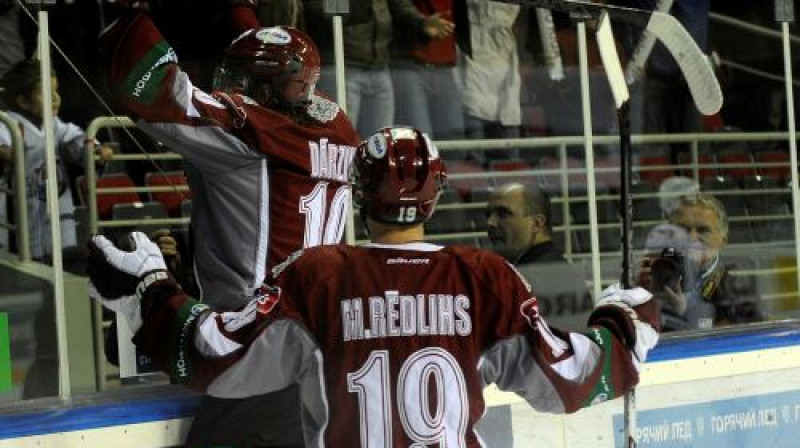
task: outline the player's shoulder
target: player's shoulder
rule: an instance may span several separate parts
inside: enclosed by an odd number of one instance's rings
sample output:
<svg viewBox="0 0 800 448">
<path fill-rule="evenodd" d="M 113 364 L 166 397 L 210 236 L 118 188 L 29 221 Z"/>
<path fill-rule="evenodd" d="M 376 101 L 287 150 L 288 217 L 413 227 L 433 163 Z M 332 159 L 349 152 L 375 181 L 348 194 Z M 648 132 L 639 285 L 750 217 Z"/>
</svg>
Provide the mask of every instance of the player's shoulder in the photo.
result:
<svg viewBox="0 0 800 448">
<path fill-rule="evenodd" d="M 506 264 L 505 259 L 495 253 L 488 250 L 466 245 L 452 245 L 444 248 L 443 251 L 458 257 L 467 263 L 471 263 L 479 265 L 490 265 L 488 266 L 502 265 Z"/>
<path fill-rule="evenodd" d="M 277 277 L 287 270 L 299 269 L 309 272 L 320 272 L 320 270 L 314 268 L 329 268 L 352 256 L 351 252 L 353 247 L 342 244 L 333 244 L 311 247 L 298 250 L 289 255 L 284 261 L 278 264 L 273 268 L 271 273 L 273 277 Z"/>
<path fill-rule="evenodd" d="M 463 264 L 467 266 L 480 277 L 499 278 L 506 276 L 509 278 L 518 278 L 523 285 L 530 291 L 530 284 L 514 265 L 510 263 L 504 258 L 496 253 L 488 250 L 470 246 L 454 245 L 445 248 L 444 251 L 449 253 L 459 258 Z"/>
</svg>

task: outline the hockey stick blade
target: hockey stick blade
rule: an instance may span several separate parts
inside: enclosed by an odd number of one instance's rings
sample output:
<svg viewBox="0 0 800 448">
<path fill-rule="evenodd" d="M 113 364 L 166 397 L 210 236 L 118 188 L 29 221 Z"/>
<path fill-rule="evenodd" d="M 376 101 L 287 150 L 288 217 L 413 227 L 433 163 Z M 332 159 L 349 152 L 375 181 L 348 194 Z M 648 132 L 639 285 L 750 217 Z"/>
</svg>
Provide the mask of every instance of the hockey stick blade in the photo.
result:
<svg viewBox="0 0 800 448">
<path fill-rule="evenodd" d="M 686 81 L 695 104 L 699 111 L 704 115 L 714 115 L 721 109 L 723 101 L 721 88 L 710 64 L 694 40 L 672 15 L 661 13 L 653 13 L 645 30 L 654 34 L 659 41 L 668 49 L 678 65 Z"/>
<path fill-rule="evenodd" d="M 629 93 L 618 54 L 616 50 L 616 46 L 607 13 L 602 13 L 599 18 L 596 37 L 600 55 L 612 92 L 615 101 L 616 109 L 620 109 L 622 104 L 629 100 Z"/>
<path fill-rule="evenodd" d="M 629 85 L 633 84 L 644 76 L 646 62 L 655 44 L 655 36 L 648 32 L 643 32 L 637 45 L 630 58 L 625 72 L 626 80 Z M 668 14 L 675 0 L 658 0 L 653 10 Z"/>
<path fill-rule="evenodd" d="M 643 26 L 645 31 L 653 34 L 669 51 L 678 65 L 686 81 L 697 109 L 704 115 L 713 115 L 721 109 L 723 100 L 722 92 L 717 79 L 705 55 L 680 22 L 671 15 L 655 11 L 648 11 L 632 8 L 613 6 L 578 0 L 500 0 L 526 7 L 539 7 L 569 13 L 575 16 L 597 19 L 603 11 L 607 11 L 612 19 Z"/>
</svg>

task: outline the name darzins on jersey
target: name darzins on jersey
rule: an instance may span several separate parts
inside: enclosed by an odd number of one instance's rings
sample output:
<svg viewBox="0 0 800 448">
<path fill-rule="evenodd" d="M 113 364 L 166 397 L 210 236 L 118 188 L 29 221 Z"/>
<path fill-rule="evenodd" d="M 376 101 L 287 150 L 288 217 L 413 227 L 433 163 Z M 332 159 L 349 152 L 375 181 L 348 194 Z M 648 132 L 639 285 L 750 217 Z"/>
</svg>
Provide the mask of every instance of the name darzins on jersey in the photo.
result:
<svg viewBox="0 0 800 448">
<path fill-rule="evenodd" d="M 397 291 L 386 291 L 383 296 L 372 296 L 365 299 L 360 297 L 342 300 L 341 305 L 343 341 L 352 341 L 391 337 L 425 335 L 468 336 L 472 330 L 472 322 L 469 314 L 470 300 L 465 294 L 430 294 L 402 295 Z"/>
<path fill-rule="evenodd" d="M 339 144 L 329 143 L 327 138 L 321 138 L 319 143 L 313 142 L 309 142 L 310 157 L 311 163 L 311 178 L 328 179 L 341 182 L 349 182 L 349 168 L 355 155 L 356 148 L 352 146 Z"/>
</svg>

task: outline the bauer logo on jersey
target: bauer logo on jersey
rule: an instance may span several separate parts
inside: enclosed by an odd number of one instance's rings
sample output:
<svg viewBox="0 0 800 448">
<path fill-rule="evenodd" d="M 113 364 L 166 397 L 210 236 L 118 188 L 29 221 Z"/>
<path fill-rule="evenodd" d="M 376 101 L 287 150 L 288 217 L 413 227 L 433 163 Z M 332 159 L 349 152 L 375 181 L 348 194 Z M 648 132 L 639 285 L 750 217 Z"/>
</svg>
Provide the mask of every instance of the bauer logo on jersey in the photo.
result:
<svg viewBox="0 0 800 448">
<path fill-rule="evenodd" d="M 266 44 L 285 45 L 291 41 L 291 36 L 284 30 L 277 27 L 271 27 L 269 28 L 264 28 L 256 32 L 255 37 L 261 41 Z"/>
<path fill-rule="evenodd" d="M 381 159 L 386 156 L 387 150 L 387 144 L 385 139 L 382 134 L 375 134 L 369 139 L 367 147 L 370 155 L 371 156 L 376 159 Z"/>
</svg>

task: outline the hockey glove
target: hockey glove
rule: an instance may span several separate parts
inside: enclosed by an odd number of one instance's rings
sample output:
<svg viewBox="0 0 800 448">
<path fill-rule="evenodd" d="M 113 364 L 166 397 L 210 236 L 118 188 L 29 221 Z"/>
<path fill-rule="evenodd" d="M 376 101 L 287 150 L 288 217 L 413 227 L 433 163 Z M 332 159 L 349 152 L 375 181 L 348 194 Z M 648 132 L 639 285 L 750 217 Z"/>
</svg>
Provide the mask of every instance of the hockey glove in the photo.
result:
<svg viewBox="0 0 800 448">
<path fill-rule="evenodd" d="M 606 328 L 611 332 L 633 352 L 635 365 L 644 362 L 648 352 L 658 343 L 660 327 L 660 317 L 658 305 L 652 298 L 652 294 L 643 288 L 624 289 L 618 284 L 614 284 L 604 290 L 589 319 L 589 326 L 599 325 Z"/>
<path fill-rule="evenodd" d="M 104 236 L 98 235 L 92 236 L 89 243 L 89 256 L 87 272 L 90 280 L 89 290 L 90 296 L 111 310 L 123 314 L 134 332 L 140 327 L 142 322 L 141 303 L 142 297 L 148 289 L 159 283 L 169 283 L 170 289 L 178 289 L 177 285 L 168 274 L 163 257 L 157 245 L 141 232 L 132 232 L 129 237 L 133 247 L 132 251 L 128 252 L 119 249 Z"/>
</svg>

